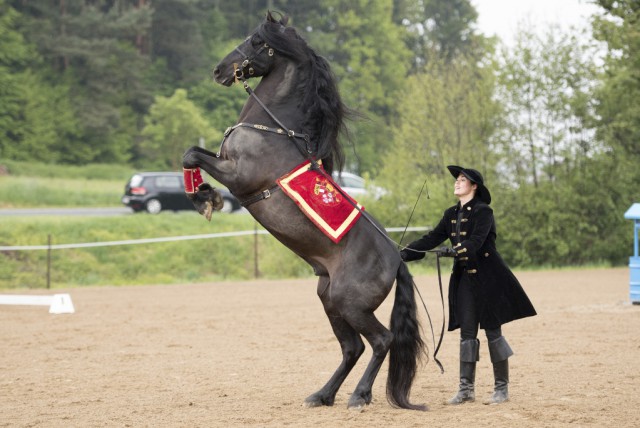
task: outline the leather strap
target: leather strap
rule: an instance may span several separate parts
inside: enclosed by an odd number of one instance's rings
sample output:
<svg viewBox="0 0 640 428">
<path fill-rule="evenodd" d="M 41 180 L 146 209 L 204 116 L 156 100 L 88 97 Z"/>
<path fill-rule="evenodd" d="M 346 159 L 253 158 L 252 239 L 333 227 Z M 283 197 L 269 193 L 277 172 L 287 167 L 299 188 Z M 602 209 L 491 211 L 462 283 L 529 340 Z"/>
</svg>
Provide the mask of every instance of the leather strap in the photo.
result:
<svg viewBox="0 0 640 428">
<path fill-rule="evenodd" d="M 254 203 L 271 197 L 272 193 L 278 190 L 280 186 L 276 185 L 268 189 L 266 189 L 259 193 L 244 200 L 240 201 L 240 203 L 244 208 Z"/>
</svg>

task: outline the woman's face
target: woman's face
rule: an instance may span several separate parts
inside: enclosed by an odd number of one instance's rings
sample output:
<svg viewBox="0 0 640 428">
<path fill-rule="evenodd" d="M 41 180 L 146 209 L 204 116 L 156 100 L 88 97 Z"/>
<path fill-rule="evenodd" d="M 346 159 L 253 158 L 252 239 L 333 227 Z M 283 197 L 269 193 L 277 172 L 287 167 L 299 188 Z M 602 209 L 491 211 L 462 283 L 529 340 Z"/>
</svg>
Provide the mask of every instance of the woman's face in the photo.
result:
<svg viewBox="0 0 640 428">
<path fill-rule="evenodd" d="M 477 188 L 477 185 L 472 183 L 469 179 L 462 174 L 460 174 L 457 178 L 455 182 L 454 189 L 454 195 L 459 198 L 472 197 L 474 193 Z"/>
</svg>

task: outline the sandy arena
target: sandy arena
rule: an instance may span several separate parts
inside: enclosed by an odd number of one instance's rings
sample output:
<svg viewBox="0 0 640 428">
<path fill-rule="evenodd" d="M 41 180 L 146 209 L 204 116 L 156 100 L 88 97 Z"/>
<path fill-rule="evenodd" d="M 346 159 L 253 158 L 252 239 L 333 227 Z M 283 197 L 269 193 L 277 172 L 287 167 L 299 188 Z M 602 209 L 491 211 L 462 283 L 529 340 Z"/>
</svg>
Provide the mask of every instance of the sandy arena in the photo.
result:
<svg viewBox="0 0 640 428">
<path fill-rule="evenodd" d="M 432 361 L 422 366 L 413 387 L 412 402 L 428 404 L 428 413 L 393 409 L 385 399 L 386 362 L 375 383 L 373 403 L 360 412 L 346 409 L 347 401 L 371 354 L 368 349 L 337 395 L 334 407 L 307 409 L 302 400 L 326 383 L 341 359 L 340 350 L 315 292 L 315 279 L 159 286 L 57 289 L 53 292 L 70 293 L 77 313 L 53 316 L 43 306 L 0 306 L 0 427 L 366 427 L 570 427 L 640 427 L 640 306 L 629 304 L 629 268 L 541 272 L 516 272 L 540 315 L 505 325 L 502 330 L 516 353 L 511 360 L 510 402 L 489 407 L 481 403 L 492 390 L 492 374 L 485 337 L 481 331 L 481 355 L 476 382 L 477 402 L 454 407 L 443 404 L 456 391 L 458 380 L 458 332 L 446 333 L 439 357 L 447 371 L 442 375 Z M 442 317 L 436 276 L 420 276 L 415 279 L 428 305 L 438 338 Z M 376 314 L 387 325 L 393 298 L 389 298 Z M 431 334 L 424 310 L 419 308 L 426 338 L 433 352 Z M 33 290 L 31 294 L 46 294 L 46 290 Z"/>
</svg>

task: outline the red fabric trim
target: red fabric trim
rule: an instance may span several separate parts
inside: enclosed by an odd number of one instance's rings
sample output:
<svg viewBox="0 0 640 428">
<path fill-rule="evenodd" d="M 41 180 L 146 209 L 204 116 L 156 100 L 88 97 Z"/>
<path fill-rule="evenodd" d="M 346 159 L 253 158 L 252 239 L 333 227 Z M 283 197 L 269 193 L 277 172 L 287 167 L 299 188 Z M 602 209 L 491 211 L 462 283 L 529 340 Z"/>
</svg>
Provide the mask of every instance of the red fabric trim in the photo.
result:
<svg viewBox="0 0 640 428">
<path fill-rule="evenodd" d="M 319 171 L 311 170 L 310 162 L 306 161 L 287 174 L 281 177 L 276 181 L 286 195 L 295 201 L 304 214 L 326 235 L 337 244 L 356 222 L 361 215 L 356 206 L 363 210 L 365 209 L 346 193 L 338 191 L 339 187 L 330 176 L 326 176 Z"/>
<path fill-rule="evenodd" d="M 203 179 L 201 175 L 200 169 L 198 168 L 189 169 L 183 168 L 184 184 L 185 192 L 191 194 L 197 192 L 199 185 L 203 183 Z"/>
</svg>

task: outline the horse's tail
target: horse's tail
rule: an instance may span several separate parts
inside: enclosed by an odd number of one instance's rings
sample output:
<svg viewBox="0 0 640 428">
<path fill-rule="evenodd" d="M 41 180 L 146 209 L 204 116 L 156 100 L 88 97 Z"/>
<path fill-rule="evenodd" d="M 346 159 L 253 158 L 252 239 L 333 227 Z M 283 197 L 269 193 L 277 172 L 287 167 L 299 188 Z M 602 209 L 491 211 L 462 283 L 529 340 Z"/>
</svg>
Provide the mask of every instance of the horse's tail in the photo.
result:
<svg viewBox="0 0 640 428">
<path fill-rule="evenodd" d="M 419 361 L 424 351 L 425 345 L 420 334 L 421 329 L 417 318 L 413 279 L 405 263 L 401 262 L 398 270 L 395 299 L 390 322 L 390 329 L 393 335 L 393 341 L 390 348 L 389 359 L 389 367 L 387 383 L 387 398 L 392 406 L 415 410 L 426 410 L 426 405 L 417 405 L 409 403 L 409 396 L 413 381 L 416 374 Z"/>
</svg>

